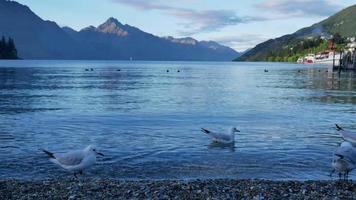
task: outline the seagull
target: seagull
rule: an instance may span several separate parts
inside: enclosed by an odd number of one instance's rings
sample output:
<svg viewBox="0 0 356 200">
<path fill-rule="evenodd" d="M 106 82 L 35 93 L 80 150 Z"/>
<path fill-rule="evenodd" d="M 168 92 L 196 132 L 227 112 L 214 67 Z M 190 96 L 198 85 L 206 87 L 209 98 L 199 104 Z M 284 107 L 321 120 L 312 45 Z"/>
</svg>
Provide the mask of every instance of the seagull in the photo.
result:
<svg viewBox="0 0 356 200">
<path fill-rule="evenodd" d="M 214 142 L 218 143 L 222 143 L 227 144 L 234 143 L 235 140 L 234 135 L 235 137 L 235 132 L 240 132 L 239 130 L 234 127 L 232 127 L 230 131 L 230 133 L 221 133 L 213 132 L 203 128 L 201 128 L 201 131 L 205 133 L 211 137 Z"/>
<path fill-rule="evenodd" d="M 335 124 L 336 126 L 336 128 L 339 133 L 343 138 L 345 140 L 353 144 L 354 147 L 356 144 L 356 133 L 350 132 L 351 131 L 346 131 L 341 127 L 337 124 Z"/>
<path fill-rule="evenodd" d="M 349 142 L 344 142 L 335 150 L 334 154 L 332 164 L 333 169 L 330 175 L 331 176 L 335 171 L 339 172 L 339 176 L 340 180 L 343 174 L 344 180 L 346 180 L 347 179 L 349 174 L 352 170 L 356 168 L 356 148 L 352 146 L 353 145 Z"/>
<path fill-rule="evenodd" d="M 94 146 L 90 145 L 83 150 L 81 150 L 69 151 L 69 152 L 62 154 L 55 154 L 46 150 L 42 149 L 41 150 L 49 156 L 49 160 L 54 163 L 58 165 L 64 169 L 75 173 L 74 174 L 75 178 L 77 178 L 77 173 L 82 174 L 84 169 L 89 167 L 96 163 L 96 155 L 104 156 L 104 154 L 97 152 Z"/>
</svg>

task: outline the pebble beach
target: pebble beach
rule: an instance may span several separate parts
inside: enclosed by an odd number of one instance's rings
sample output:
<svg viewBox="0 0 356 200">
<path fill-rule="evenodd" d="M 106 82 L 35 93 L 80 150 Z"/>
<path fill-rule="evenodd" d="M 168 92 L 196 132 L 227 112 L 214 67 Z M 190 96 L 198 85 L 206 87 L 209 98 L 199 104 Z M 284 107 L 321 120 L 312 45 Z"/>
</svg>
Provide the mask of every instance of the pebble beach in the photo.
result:
<svg viewBox="0 0 356 200">
<path fill-rule="evenodd" d="M 264 180 L 233 180 L 227 179 L 205 180 L 149 180 L 135 181 L 100 179 L 96 180 L 88 179 L 83 180 L 50 180 L 30 182 L 12 180 L 0 181 L 0 199 L 261 199 L 352 199 L 356 199 L 356 181 L 276 181 Z"/>
</svg>

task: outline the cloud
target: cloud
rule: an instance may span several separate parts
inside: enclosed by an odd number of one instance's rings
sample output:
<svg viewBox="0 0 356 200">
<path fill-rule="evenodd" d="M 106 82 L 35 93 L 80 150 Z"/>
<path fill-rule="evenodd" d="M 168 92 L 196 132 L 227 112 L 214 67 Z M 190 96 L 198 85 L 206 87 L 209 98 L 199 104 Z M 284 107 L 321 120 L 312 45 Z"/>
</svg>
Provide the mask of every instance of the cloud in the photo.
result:
<svg viewBox="0 0 356 200">
<path fill-rule="evenodd" d="M 160 3 L 156 0 L 146 1 L 148 0 L 111 0 L 114 2 L 123 4 L 136 8 L 144 10 L 160 10 L 171 9 L 171 7 L 170 6 L 166 6 Z"/>
<path fill-rule="evenodd" d="M 290 17 L 308 17 L 312 16 L 321 17 L 329 16 L 333 14 L 342 9 L 342 6 L 334 3 L 328 0 L 266 0 L 256 5 L 260 10 L 275 11 L 281 14 L 286 15 Z"/>
<path fill-rule="evenodd" d="M 218 30 L 227 26 L 231 26 L 243 23 L 247 23 L 255 21 L 262 21 L 268 19 L 261 17 L 238 16 L 235 10 L 196 10 L 178 7 L 169 6 L 168 4 L 164 4 L 163 1 L 157 0 L 152 0 L 148 1 L 144 0 L 111 0 L 117 3 L 119 3 L 141 10 L 156 10 L 175 17 L 186 20 L 186 23 L 180 23 L 181 27 L 182 25 L 186 30 L 180 31 L 186 35 L 193 34 L 199 32 L 208 32 Z M 188 29 L 190 31 L 185 31 Z"/>
<path fill-rule="evenodd" d="M 243 33 L 241 34 L 228 35 L 213 37 L 209 38 L 211 39 L 222 44 L 230 47 L 236 49 L 234 50 L 240 51 L 240 52 L 250 48 L 252 48 L 257 44 L 258 44 L 267 40 L 268 38 L 262 35 L 256 34 L 251 34 Z"/>
</svg>

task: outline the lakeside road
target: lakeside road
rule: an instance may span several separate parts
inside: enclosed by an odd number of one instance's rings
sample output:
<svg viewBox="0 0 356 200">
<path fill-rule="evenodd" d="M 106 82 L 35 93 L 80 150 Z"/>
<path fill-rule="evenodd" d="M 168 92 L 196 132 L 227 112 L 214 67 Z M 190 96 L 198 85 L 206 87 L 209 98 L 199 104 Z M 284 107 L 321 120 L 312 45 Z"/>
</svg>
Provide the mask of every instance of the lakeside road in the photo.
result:
<svg viewBox="0 0 356 200">
<path fill-rule="evenodd" d="M 128 181 L 101 179 L 97 180 L 91 179 L 84 179 L 79 181 L 71 180 L 53 180 L 26 182 L 13 180 L 0 181 L 0 199 L 356 199 L 356 181 L 350 181 L 281 181 L 259 180 L 233 180 L 227 179 L 205 180 L 189 180 L 191 181 L 175 180 L 149 181 L 148 180 L 136 181 Z"/>
</svg>

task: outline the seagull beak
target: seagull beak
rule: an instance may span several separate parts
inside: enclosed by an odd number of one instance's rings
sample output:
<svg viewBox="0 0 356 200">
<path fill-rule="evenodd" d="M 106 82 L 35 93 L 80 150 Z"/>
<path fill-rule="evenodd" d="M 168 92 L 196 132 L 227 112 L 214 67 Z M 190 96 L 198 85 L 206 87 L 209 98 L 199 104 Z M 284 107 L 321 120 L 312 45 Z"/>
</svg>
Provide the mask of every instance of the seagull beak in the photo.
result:
<svg viewBox="0 0 356 200">
<path fill-rule="evenodd" d="M 344 157 L 344 156 L 339 154 L 335 154 L 335 156 L 340 157 L 338 158 L 343 159 Z"/>
<path fill-rule="evenodd" d="M 97 154 L 104 157 L 104 154 L 100 153 L 101 152 L 96 152 Z"/>
<path fill-rule="evenodd" d="M 241 131 L 236 129 L 236 132 L 240 132 Z"/>
</svg>

